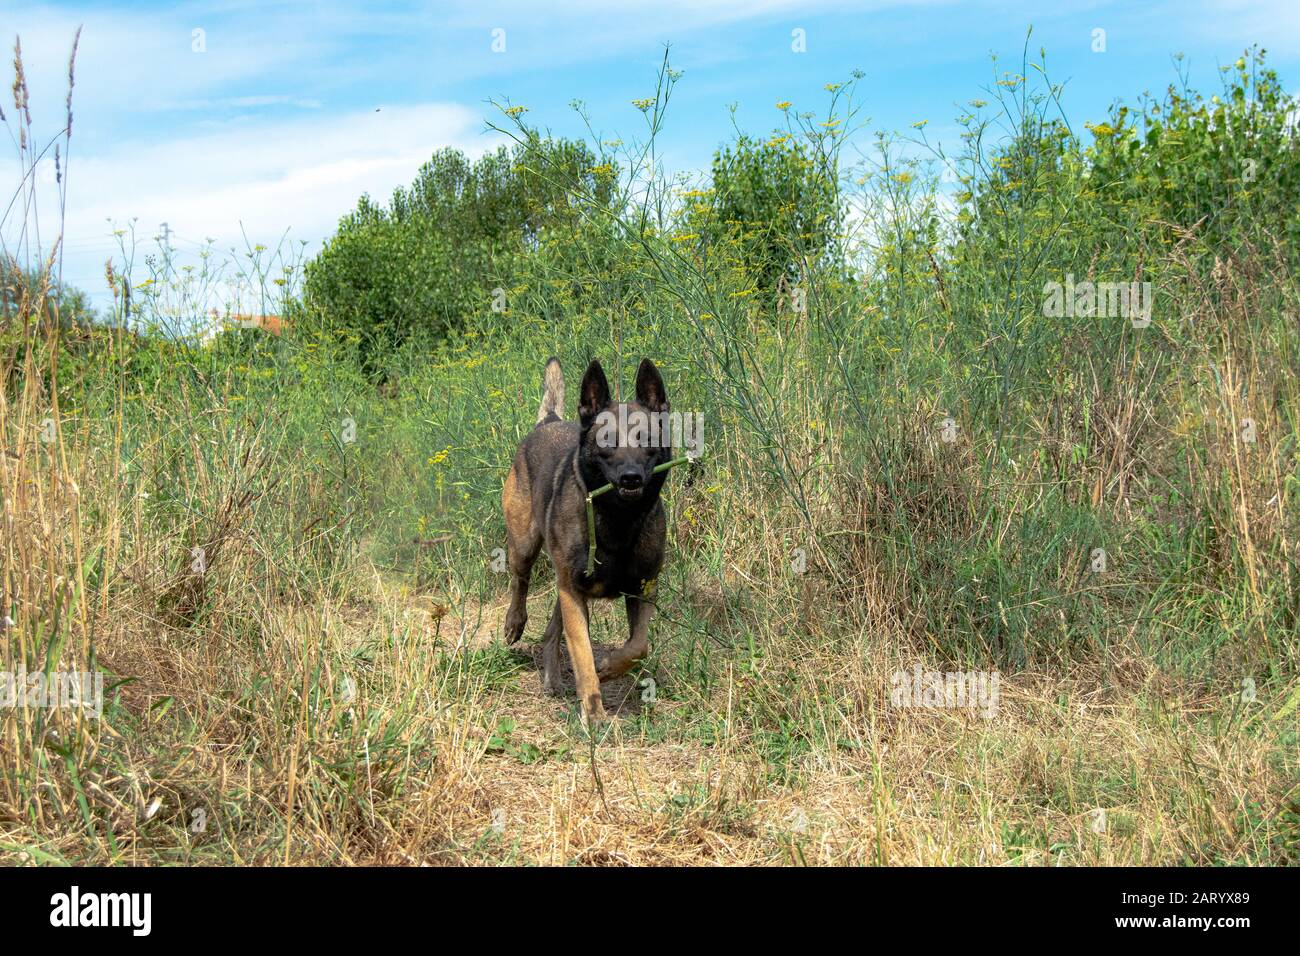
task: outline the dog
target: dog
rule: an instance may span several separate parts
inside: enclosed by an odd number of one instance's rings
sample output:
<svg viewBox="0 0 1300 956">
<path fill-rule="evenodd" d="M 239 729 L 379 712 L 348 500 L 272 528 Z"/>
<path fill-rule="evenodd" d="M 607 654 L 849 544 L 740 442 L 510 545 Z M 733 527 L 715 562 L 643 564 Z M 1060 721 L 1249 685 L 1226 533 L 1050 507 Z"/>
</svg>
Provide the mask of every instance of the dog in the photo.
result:
<svg viewBox="0 0 1300 956">
<path fill-rule="evenodd" d="M 671 460 L 671 439 L 653 440 L 645 424 L 660 413 L 666 422 L 669 405 L 662 377 L 652 361 L 643 358 L 637 371 L 634 403 L 614 403 L 600 361 L 592 360 L 582 379 L 576 422 L 563 420 L 564 380 L 559 360 L 552 356 L 544 369 L 542 398 L 534 427 L 520 444 L 503 489 L 511 602 L 503 625 L 506 644 L 518 642 L 527 621 L 526 602 L 532 567 L 543 545 L 555 569 L 558 596 L 543 638 L 543 687 L 548 694 L 562 695 L 559 637 L 563 633 L 571 661 L 584 725 L 606 720 L 599 682 L 617 678 L 646 656 L 654 590 L 665 555 L 666 517 L 659 493 L 668 472 L 653 473 L 656 467 Z M 630 635 L 597 669 L 589 637 L 589 600 L 624 598 Z M 594 497 L 595 559 L 592 573 L 588 573 L 587 495 L 608 483 L 614 490 Z"/>
</svg>

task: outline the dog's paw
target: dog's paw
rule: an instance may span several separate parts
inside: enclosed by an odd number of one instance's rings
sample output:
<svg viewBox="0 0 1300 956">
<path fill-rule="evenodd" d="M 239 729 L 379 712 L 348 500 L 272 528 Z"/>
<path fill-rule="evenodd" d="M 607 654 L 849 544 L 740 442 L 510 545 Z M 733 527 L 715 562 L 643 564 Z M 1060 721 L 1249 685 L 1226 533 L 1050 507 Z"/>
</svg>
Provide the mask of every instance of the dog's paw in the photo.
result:
<svg viewBox="0 0 1300 956">
<path fill-rule="evenodd" d="M 596 669 L 598 680 L 603 682 L 619 678 L 630 668 L 630 662 L 624 662 L 616 652 L 609 652 L 602 660 Z"/>
<path fill-rule="evenodd" d="M 583 726 L 590 731 L 597 730 L 609 722 L 600 694 L 592 694 L 584 703 L 580 711 L 580 719 Z"/>
<path fill-rule="evenodd" d="M 545 694 L 555 697 L 563 697 L 565 694 L 565 687 L 558 675 L 549 675 L 543 677 L 543 690 Z"/>
<path fill-rule="evenodd" d="M 521 638 L 526 624 L 526 617 L 517 621 L 507 619 L 505 623 L 503 631 L 504 640 L 507 645 L 513 645 Z"/>
</svg>

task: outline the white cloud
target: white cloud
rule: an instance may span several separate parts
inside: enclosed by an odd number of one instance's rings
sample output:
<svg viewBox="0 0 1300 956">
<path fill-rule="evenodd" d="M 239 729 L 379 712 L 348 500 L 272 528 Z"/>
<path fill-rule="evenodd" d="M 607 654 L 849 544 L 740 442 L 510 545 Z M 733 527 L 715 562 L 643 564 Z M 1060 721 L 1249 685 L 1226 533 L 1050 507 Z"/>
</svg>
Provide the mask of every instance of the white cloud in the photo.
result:
<svg viewBox="0 0 1300 956">
<path fill-rule="evenodd" d="M 1300 44 L 1300 14 L 1294 0 L 1202 0 L 1201 10 L 1191 11 L 1176 3 L 1164 12 L 1186 19 L 1202 36 L 1215 39 L 1219 44 L 1234 43 L 1242 45 L 1259 44 L 1265 47 L 1274 55 L 1294 54 Z M 1230 62 L 1234 58 L 1229 56 L 1224 62 Z"/>
<path fill-rule="evenodd" d="M 164 101 L 198 100 L 242 84 L 264 82 L 306 64 L 325 62 L 331 45 L 323 40 L 310 40 L 303 30 L 288 29 L 269 14 L 252 16 L 238 29 L 210 24 L 206 54 L 192 51 L 191 30 L 203 21 L 203 10 L 144 11 L 138 8 L 91 8 L 75 13 L 57 6 L 14 6 L 5 12 L 6 34 L 21 37 L 34 121 L 48 125 L 62 123 L 68 64 L 74 34 L 81 28 L 76 64 L 75 112 L 83 118 L 114 117 L 133 111 L 158 109 Z"/>
<path fill-rule="evenodd" d="M 280 95 L 254 95 L 211 99 L 159 100 L 156 107 L 160 111 L 202 111 L 245 110 L 277 106 L 287 106 L 299 109 L 319 109 L 324 105 L 319 99 Z"/>
<path fill-rule="evenodd" d="M 122 142 L 94 157 L 74 158 L 68 181 L 68 214 L 65 229 L 65 278 L 103 300 L 103 262 L 117 250 L 111 229 L 137 220 L 135 234 L 142 248 L 153 250 L 160 223 L 167 222 L 184 263 L 200 243 L 215 238 L 218 250 L 243 249 L 246 241 L 274 247 L 289 228 L 289 238 L 309 240 L 311 249 L 333 232 L 339 217 L 352 209 L 363 192 L 385 202 L 396 186 L 409 184 L 422 164 L 439 148 L 450 146 L 474 156 L 498 144 L 500 138 L 484 136 L 479 112 L 457 104 L 432 103 L 326 116 L 318 113 L 293 121 L 236 121 L 197 136 L 160 143 Z M 43 213 L 47 218 L 54 198 L 46 171 Z"/>
</svg>

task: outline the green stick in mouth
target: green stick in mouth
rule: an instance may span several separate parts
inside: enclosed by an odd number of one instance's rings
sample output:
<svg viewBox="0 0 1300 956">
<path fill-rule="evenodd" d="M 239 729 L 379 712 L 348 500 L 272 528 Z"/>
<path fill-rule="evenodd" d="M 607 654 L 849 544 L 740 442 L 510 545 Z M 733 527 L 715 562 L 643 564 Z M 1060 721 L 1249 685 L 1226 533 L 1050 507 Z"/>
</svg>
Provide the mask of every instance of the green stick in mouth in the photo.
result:
<svg viewBox="0 0 1300 956">
<path fill-rule="evenodd" d="M 595 523 L 593 501 L 595 497 L 614 489 L 612 482 L 587 493 L 586 500 L 588 551 L 586 573 L 591 576 L 594 572 L 596 545 Z M 652 476 L 682 464 L 688 463 L 692 460 L 687 456 L 682 456 L 655 467 L 652 471 Z"/>
</svg>

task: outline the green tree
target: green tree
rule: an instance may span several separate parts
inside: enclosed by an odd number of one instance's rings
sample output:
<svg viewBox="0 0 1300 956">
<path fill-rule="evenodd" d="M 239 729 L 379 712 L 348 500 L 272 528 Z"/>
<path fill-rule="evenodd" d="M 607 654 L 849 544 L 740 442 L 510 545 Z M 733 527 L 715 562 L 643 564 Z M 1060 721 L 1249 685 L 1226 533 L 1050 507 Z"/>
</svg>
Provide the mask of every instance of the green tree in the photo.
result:
<svg viewBox="0 0 1300 956">
<path fill-rule="evenodd" d="M 802 261 L 816 262 L 835 251 L 838 217 L 835 171 L 790 136 L 778 136 L 763 142 L 743 135 L 715 153 L 712 165 L 712 195 L 705 214 L 697 214 L 692 222 L 713 243 L 728 243 L 736 247 L 761 290 L 775 289 L 782 275 L 796 281 Z"/>
<path fill-rule="evenodd" d="M 336 327 L 358 334 L 364 366 L 373 373 L 382 369 L 382 357 L 415 333 L 438 335 L 464 327 L 472 315 L 492 309 L 496 287 L 508 286 L 514 263 L 539 245 L 548 232 L 573 230 L 578 224 L 581 207 L 570 198 L 577 192 L 607 204 L 611 201 L 610 180 L 594 171 L 592 154 L 583 143 L 534 137 L 509 149 L 503 147 L 472 162 L 454 148 L 439 151 L 425 164 L 410 187 L 396 190 L 387 208 L 363 195 L 356 209 L 342 219 L 337 233 L 306 269 L 305 299 Z"/>
<path fill-rule="evenodd" d="M 1089 127 L 1097 140 L 1089 152 L 1093 178 L 1111 204 L 1133 203 L 1150 219 L 1196 230 L 1206 241 L 1235 243 L 1262 227 L 1287 240 L 1292 249 L 1300 239 L 1300 209 L 1294 199 L 1300 192 L 1300 141 L 1295 134 L 1295 102 L 1280 85 L 1276 72 L 1264 67 L 1264 52 L 1254 48 L 1223 69 L 1223 92 L 1207 100 L 1191 89 L 1170 87 L 1163 101 L 1145 100 L 1138 112 L 1117 106 L 1106 123 Z"/>
</svg>

